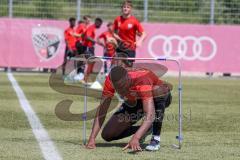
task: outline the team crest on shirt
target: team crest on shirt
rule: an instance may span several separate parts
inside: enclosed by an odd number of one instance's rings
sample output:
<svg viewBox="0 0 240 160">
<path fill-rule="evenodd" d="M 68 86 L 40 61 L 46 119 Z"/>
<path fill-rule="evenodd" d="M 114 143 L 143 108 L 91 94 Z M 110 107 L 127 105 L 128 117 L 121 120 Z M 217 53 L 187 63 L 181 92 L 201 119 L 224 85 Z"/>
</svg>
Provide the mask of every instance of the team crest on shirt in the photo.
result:
<svg viewBox="0 0 240 160">
<path fill-rule="evenodd" d="M 41 26 L 32 28 L 32 43 L 35 50 L 36 55 L 40 58 L 41 61 L 48 61 L 52 59 L 57 56 L 60 52 L 60 47 L 61 41 L 63 38 L 63 31 L 60 29 L 52 27 L 39 27 Z"/>
<path fill-rule="evenodd" d="M 134 25 L 130 23 L 129 25 L 128 23 L 128 29 L 131 29 L 133 26 Z"/>
</svg>

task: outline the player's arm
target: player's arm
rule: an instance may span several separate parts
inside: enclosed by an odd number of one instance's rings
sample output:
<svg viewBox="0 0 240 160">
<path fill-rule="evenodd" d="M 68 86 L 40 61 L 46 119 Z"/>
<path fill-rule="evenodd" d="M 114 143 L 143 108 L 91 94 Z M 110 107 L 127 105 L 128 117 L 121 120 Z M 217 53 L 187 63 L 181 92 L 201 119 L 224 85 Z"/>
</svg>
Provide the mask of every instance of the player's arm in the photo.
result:
<svg viewBox="0 0 240 160">
<path fill-rule="evenodd" d="M 139 37 L 137 41 L 136 42 L 136 46 L 140 47 L 141 45 L 142 47 L 142 44 L 145 39 L 147 35 L 146 32 L 142 32 L 142 33 L 137 32 L 137 34 Z"/>
<path fill-rule="evenodd" d="M 96 43 L 94 39 L 89 36 L 86 37 L 87 40 L 92 42 L 95 43 Z"/>
<path fill-rule="evenodd" d="M 115 19 L 113 25 L 114 32 L 113 35 L 114 38 L 119 41 L 123 41 L 122 40 L 119 36 L 118 34 L 119 30 L 118 25 L 118 19 Z"/>
<path fill-rule="evenodd" d="M 84 36 L 87 41 L 92 41 L 90 42 L 95 43 L 95 41 L 91 36 L 94 34 L 92 30 L 87 29 L 84 33 Z"/>
<path fill-rule="evenodd" d="M 84 36 L 85 31 L 86 33 L 86 29 L 81 29 L 71 34 L 74 36 L 80 38 L 80 37 L 83 38 Z"/>
<path fill-rule="evenodd" d="M 140 151 L 141 149 L 139 142 L 140 138 L 146 133 L 151 126 L 153 121 L 154 121 L 155 115 L 155 110 L 154 105 L 153 98 L 143 99 L 143 108 L 145 115 L 143 122 L 139 129 L 137 131 L 132 137 L 128 144 L 125 146 L 123 150 L 130 148 L 134 151 Z"/>
<path fill-rule="evenodd" d="M 169 83 L 165 81 L 164 80 L 161 84 L 157 85 L 156 84 L 153 88 L 153 92 L 152 93 L 154 97 L 159 97 L 164 96 L 171 92 L 171 91 L 173 88 L 172 84 Z"/>
<path fill-rule="evenodd" d="M 97 43 L 98 44 L 103 47 L 105 47 L 105 45 L 103 41 L 102 42 L 103 36 L 103 34 L 99 35 L 101 36 L 98 36 L 96 41 Z"/>
<path fill-rule="evenodd" d="M 105 118 L 110 105 L 111 101 L 112 98 L 108 97 L 108 98 L 103 97 L 101 102 L 97 109 L 94 121 L 88 143 L 85 148 L 92 149 L 96 148 L 95 141 L 96 138 L 101 128 L 103 123 L 104 123 Z"/>
<path fill-rule="evenodd" d="M 122 40 L 117 33 L 113 33 L 113 36 L 116 40 L 121 41 L 122 41 Z"/>
<path fill-rule="evenodd" d="M 83 36 L 83 34 L 74 33 L 70 34 L 75 37 L 78 37 L 79 38 Z"/>
<path fill-rule="evenodd" d="M 70 50 L 72 49 L 69 47 L 69 34 L 66 30 L 64 33 L 65 43 L 69 51 Z"/>
<path fill-rule="evenodd" d="M 139 38 L 138 39 L 136 42 L 136 46 L 138 47 L 142 46 L 143 41 L 144 41 L 147 35 L 142 26 L 140 22 L 137 20 L 136 23 L 136 33 Z"/>
<path fill-rule="evenodd" d="M 155 110 L 153 98 L 148 98 L 143 100 L 143 108 L 145 115 L 143 122 L 141 126 L 135 134 L 134 137 L 138 139 L 140 139 L 148 130 L 150 128 L 155 117 Z"/>
</svg>

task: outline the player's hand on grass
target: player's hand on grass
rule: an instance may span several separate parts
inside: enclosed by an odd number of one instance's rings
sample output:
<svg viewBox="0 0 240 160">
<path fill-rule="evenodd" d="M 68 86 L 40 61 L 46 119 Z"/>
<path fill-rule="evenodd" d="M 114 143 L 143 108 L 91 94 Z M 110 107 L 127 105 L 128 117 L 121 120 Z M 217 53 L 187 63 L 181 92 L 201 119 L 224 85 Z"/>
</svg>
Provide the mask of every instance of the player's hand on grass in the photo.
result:
<svg viewBox="0 0 240 160">
<path fill-rule="evenodd" d="M 96 148 L 95 139 L 94 138 L 90 138 L 86 146 L 87 149 L 95 149 Z"/>
<path fill-rule="evenodd" d="M 139 139 L 133 136 L 129 142 L 123 149 L 123 151 L 129 148 L 130 149 L 133 151 L 142 151 L 141 147 L 140 146 Z"/>
</svg>

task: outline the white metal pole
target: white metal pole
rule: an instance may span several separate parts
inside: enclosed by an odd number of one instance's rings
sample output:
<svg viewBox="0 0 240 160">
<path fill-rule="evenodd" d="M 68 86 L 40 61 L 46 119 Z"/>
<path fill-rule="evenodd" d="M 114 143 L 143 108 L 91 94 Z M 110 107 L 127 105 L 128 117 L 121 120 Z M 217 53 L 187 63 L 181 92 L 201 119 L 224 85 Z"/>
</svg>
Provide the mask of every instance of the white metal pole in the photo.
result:
<svg viewBox="0 0 240 160">
<path fill-rule="evenodd" d="M 215 0 L 211 0 L 210 9 L 210 24 L 214 24 L 214 17 L 215 19 L 214 15 L 215 17 L 214 11 L 215 13 Z"/>
<path fill-rule="evenodd" d="M 77 0 L 77 20 L 79 21 L 81 18 L 81 0 Z"/>
<path fill-rule="evenodd" d="M 86 116 L 87 110 L 87 84 L 85 84 L 84 87 L 84 111 L 82 119 L 83 117 L 83 144 L 86 145 L 86 122 L 87 116 L 86 118 L 87 114 Z"/>
<path fill-rule="evenodd" d="M 12 18 L 13 16 L 13 0 L 9 0 L 9 18 Z"/>
<path fill-rule="evenodd" d="M 148 0 L 144 0 L 144 22 L 148 22 Z"/>
</svg>

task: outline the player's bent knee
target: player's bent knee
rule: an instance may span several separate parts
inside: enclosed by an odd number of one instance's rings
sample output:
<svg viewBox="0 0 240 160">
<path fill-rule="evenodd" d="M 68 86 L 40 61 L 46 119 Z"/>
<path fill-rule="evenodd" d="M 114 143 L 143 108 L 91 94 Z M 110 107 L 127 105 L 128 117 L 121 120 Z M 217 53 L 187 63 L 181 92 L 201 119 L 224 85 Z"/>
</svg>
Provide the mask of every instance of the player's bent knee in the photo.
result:
<svg viewBox="0 0 240 160">
<path fill-rule="evenodd" d="M 109 142 L 113 140 L 112 136 L 110 134 L 103 130 L 101 134 L 101 136 L 105 141 Z"/>
<path fill-rule="evenodd" d="M 165 105 L 167 106 L 164 108 L 168 108 L 172 102 L 172 97 L 171 93 L 170 93 L 167 98 L 166 103 Z"/>
</svg>

